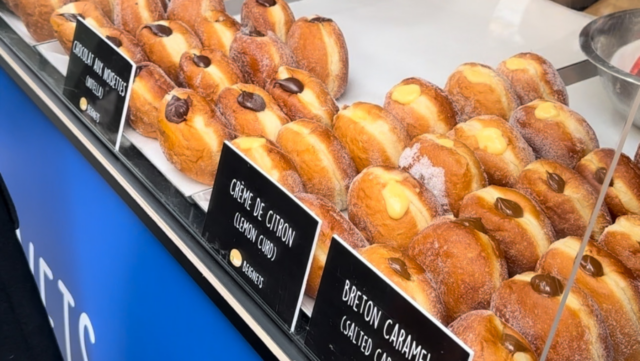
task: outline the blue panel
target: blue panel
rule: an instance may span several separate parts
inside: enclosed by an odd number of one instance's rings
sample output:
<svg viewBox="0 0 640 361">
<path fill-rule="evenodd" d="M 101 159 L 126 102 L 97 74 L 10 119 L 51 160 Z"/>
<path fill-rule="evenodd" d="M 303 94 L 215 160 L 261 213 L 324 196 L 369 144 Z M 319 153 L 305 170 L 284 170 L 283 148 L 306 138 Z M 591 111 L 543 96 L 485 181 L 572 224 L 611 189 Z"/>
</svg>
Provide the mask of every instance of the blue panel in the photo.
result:
<svg viewBox="0 0 640 361">
<path fill-rule="evenodd" d="M 227 358 L 241 360 L 260 359 L 257 354 L 177 262 L 103 179 L 8 76 L 0 69 L 0 168 L 16 204 L 21 222 L 22 241 L 26 252 L 33 248 L 33 270 L 41 292 L 44 286 L 46 304 L 64 356 L 67 355 L 67 342 L 72 355 L 67 360 L 83 360 L 81 345 L 83 338 L 90 361 L 147 360 L 211 360 Z M 64 299 L 61 288 L 66 288 L 73 298 L 74 307 L 69 306 L 67 331 L 65 326 Z M 84 328 L 79 327 L 82 312 L 89 316 Z M 91 344 L 91 328 L 95 336 L 95 344 Z"/>
</svg>

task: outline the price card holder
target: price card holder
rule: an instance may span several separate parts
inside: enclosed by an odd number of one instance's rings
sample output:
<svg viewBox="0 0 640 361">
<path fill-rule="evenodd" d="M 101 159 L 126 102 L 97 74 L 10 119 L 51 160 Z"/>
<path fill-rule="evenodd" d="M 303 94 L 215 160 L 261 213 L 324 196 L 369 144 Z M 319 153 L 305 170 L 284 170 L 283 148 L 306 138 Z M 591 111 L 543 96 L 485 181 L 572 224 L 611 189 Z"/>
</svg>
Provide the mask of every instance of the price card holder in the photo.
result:
<svg viewBox="0 0 640 361">
<path fill-rule="evenodd" d="M 135 75 L 135 64 L 128 58 L 113 44 L 86 23 L 82 18 L 78 16 L 71 50 L 63 94 L 83 115 L 87 120 L 95 124 L 109 139 L 115 145 L 116 151 L 119 147 L 125 121 L 131 89 Z"/>
<path fill-rule="evenodd" d="M 432 317 L 338 237 L 334 236 L 331 243 L 305 342 L 306 346 L 321 360 L 418 361 L 471 361 L 474 353 L 445 327 Z"/>
<path fill-rule="evenodd" d="M 247 158 L 227 142 L 224 143 L 203 231 L 203 235 L 208 245 L 222 257 L 232 270 L 250 289 L 266 309 L 292 332 L 295 327 L 312 259 L 320 228 L 320 220 L 292 195 L 258 168 Z"/>
</svg>

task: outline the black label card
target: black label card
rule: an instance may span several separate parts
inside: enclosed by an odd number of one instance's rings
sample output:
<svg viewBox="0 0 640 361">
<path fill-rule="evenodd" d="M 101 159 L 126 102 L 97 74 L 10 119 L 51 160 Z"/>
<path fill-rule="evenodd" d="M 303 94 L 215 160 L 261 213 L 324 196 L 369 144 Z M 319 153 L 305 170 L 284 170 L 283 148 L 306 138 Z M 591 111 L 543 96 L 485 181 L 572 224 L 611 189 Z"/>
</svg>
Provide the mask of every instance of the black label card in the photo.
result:
<svg viewBox="0 0 640 361">
<path fill-rule="evenodd" d="M 95 123 L 110 139 L 118 150 L 122 134 L 131 90 L 135 74 L 135 64 L 123 54 L 109 41 L 88 25 L 78 16 L 68 65 L 63 94 L 83 115 L 88 120 Z"/>
<path fill-rule="evenodd" d="M 334 236 L 331 243 L 305 341 L 306 346 L 321 360 L 422 361 L 471 361 L 474 353 L 445 327 L 427 313 L 343 241 Z"/>
<path fill-rule="evenodd" d="M 224 143 L 203 231 L 203 235 L 207 243 L 219 253 L 269 310 L 293 332 L 298 315 L 320 227 L 320 220 L 282 187 L 249 161 L 246 157 L 227 142 Z"/>
</svg>

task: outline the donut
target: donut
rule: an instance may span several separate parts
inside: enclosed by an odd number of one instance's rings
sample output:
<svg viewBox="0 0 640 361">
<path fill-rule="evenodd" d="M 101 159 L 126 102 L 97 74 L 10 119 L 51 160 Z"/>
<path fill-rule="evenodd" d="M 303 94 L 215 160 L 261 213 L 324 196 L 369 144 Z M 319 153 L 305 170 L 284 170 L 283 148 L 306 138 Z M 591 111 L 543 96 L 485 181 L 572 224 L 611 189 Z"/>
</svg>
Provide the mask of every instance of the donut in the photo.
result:
<svg viewBox="0 0 640 361">
<path fill-rule="evenodd" d="M 553 226 L 557 238 L 564 238 L 570 236 L 581 237 L 585 234 L 591 213 L 595 206 L 597 198 L 597 194 L 585 179 L 572 169 L 551 160 L 542 159 L 529 164 L 521 173 L 515 188 L 538 203 L 549 219 Z M 592 240 L 598 239 L 606 227 L 611 224 L 611 217 L 604 204 L 598 212 L 595 226 L 591 235 Z"/>
<path fill-rule="evenodd" d="M 355 166 L 344 147 L 330 129 L 316 122 L 302 119 L 284 125 L 277 134 L 276 142 L 283 152 L 288 155 L 297 168 L 307 192 L 323 197 L 340 210 L 347 209 L 347 195 L 351 183 L 357 174 Z"/>
<path fill-rule="evenodd" d="M 606 191 L 605 202 L 613 219 L 621 216 L 630 214 L 635 215 L 640 215 L 640 166 L 636 165 L 627 155 L 621 153 L 611 181 Z M 600 148 L 594 150 L 579 161 L 574 169 L 587 180 L 595 192 L 599 193 L 602 187 L 607 171 L 610 166 L 616 150 L 608 148 Z"/>
<path fill-rule="evenodd" d="M 387 244 L 401 250 L 405 249 L 413 237 L 430 224 L 432 220 L 441 214 L 441 209 L 432 193 L 407 173 L 393 168 L 386 167 L 372 166 L 360 173 L 352 182 L 348 195 L 348 212 L 349 218 L 371 244 Z"/>
<path fill-rule="evenodd" d="M 278 133 L 284 124 L 289 123 L 289 119 L 281 110 L 270 95 L 265 91 L 257 86 L 248 84 L 235 84 L 235 85 L 225 88 L 220 92 L 216 106 L 216 111 L 229 125 L 233 131 L 242 136 L 257 136 L 264 137 L 275 142 Z"/>
<path fill-rule="evenodd" d="M 192 49 L 182 54 L 179 65 L 180 69 L 179 76 L 181 83 L 186 84 L 189 88 L 193 89 L 207 100 L 212 106 L 216 104 L 220 92 L 226 87 L 240 83 L 244 80 L 241 72 L 234 62 L 221 51 L 213 49 Z"/>
<path fill-rule="evenodd" d="M 56 10 L 50 17 L 50 21 L 55 37 L 67 54 L 70 54 L 78 17 L 82 17 L 90 26 L 99 32 L 102 28 L 113 27 L 113 25 L 105 15 L 94 3 L 83 1 L 67 4 Z"/>
<path fill-rule="evenodd" d="M 520 104 L 518 98 L 509 81 L 503 77 L 490 67 L 479 63 L 465 63 L 458 67 L 449 77 L 445 86 L 445 90 L 457 108 L 459 113 L 458 121 L 462 122 L 474 117 L 484 115 L 494 115 L 507 120 Z"/>
<path fill-rule="evenodd" d="M 364 238 L 351 222 L 332 204 L 323 198 L 312 194 L 299 193 L 294 196 L 302 203 L 322 221 L 320 230 L 305 290 L 305 294 L 312 298 L 316 298 L 332 237 L 336 235 L 354 249 L 358 249 L 369 246 L 367 242 Z"/>
<path fill-rule="evenodd" d="M 176 88 L 171 91 L 165 96 L 159 109 L 158 128 L 158 139 L 163 152 L 169 161 L 179 170 L 191 178 L 206 185 L 213 185 L 224 141 L 230 139 L 231 135 L 222 122 L 217 119 L 206 100 L 192 90 Z"/>
<path fill-rule="evenodd" d="M 265 34 L 269 32 L 273 32 L 284 42 L 291 27 L 295 20 L 293 13 L 285 0 L 245 0 L 241 10 L 241 20 L 243 26 L 250 26 Z"/>
<path fill-rule="evenodd" d="M 136 38 L 123 30 L 113 27 L 99 28 L 99 32 L 121 52 L 134 63 L 138 64 L 144 62 L 148 62 L 149 60 Z"/>
<path fill-rule="evenodd" d="M 245 79 L 251 83 L 265 89 L 267 82 L 275 77 L 277 70 L 282 66 L 297 67 L 297 63 L 295 58 L 291 51 L 274 33 L 270 32 L 265 34 L 257 30 L 249 28 L 243 28 L 241 31 L 237 32 L 230 46 L 229 55 L 232 60 L 239 66 L 244 75 Z"/>
<path fill-rule="evenodd" d="M 599 143 L 594 131 L 584 118 L 561 103 L 545 100 L 536 100 L 518 108 L 511 117 L 509 122 L 522 136 L 531 147 L 538 158 L 543 158 L 553 160 L 571 168 L 575 167 L 579 160 L 595 149 L 599 147 Z"/>
<path fill-rule="evenodd" d="M 240 23 L 224 12 L 212 10 L 205 13 L 194 29 L 195 33 L 201 41 L 204 48 L 216 49 L 222 51 L 225 55 L 229 55 L 230 46 L 237 33 L 240 29 Z"/>
<path fill-rule="evenodd" d="M 305 71 L 285 66 L 281 66 L 278 70 L 274 78 L 267 85 L 266 89 L 276 101 L 280 107 L 290 119 L 294 120 L 301 119 L 309 119 L 323 124 L 328 127 L 332 127 L 333 119 L 339 110 L 335 101 L 331 96 L 323 83 L 313 75 Z"/>
<path fill-rule="evenodd" d="M 115 0 L 114 7 L 114 24 L 118 27 L 135 36 L 143 25 L 154 23 L 166 19 L 162 0 Z"/>
<path fill-rule="evenodd" d="M 492 298 L 491 309 L 498 317 L 518 331 L 530 344 L 537 355 L 541 356 L 564 292 L 570 292 L 546 360 L 551 361 L 582 361 L 586 360 L 613 361 L 613 349 L 603 317 L 596 304 L 582 291 L 577 287 L 573 287 L 570 291 L 565 289 L 565 281 L 551 275 L 527 272 L 503 282 Z"/>
<path fill-rule="evenodd" d="M 434 317 L 438 321 L 443 322 L 445 318 L 444 307 L 438 293 L 437 289 L 422 266 L 399 250 L 387 245 L 377 244 L 358 250 L 361 256 L 421 307 L 425 311 Z"/>
<path fill-rule="evenodd" d="M 309 72 L 325 83 L 329 92 L 334 98 L 339 98 L 347 88 L 349 69 L 349 60 L 347 46 L 342 32 L 336 23 L 331 19 L 319 16 L 302 17 L 295 21 L 291 27 L 287 36 L 287 44 L 291 49 L 301 68 Z"/>
<path fill-rule="evenodd" d="M 152 63 L 146 62 L 137 65 L 135 78 L 132 87 L 128 111 L 128 120 L 133 129 L 144 136 L 152 138 L 157 138 L 158 120 L 161 115 L 159 111 L 164 98 L 167 94 L 177 87 L 168 76 L 156 65 Z"/>
<path fill-rule="evenodd" d="M 536 159 L 531 148 L 518 132 L 504 120 L 496 116 L 478 116 L 457 125 L 448 133 L 449 137 L 461 141 L 472 150 L 486 173 L 489 184 L 508 187 L 513 187 L 519 174 L 527 165 Z"/>
<path fill-rule="evenodd" d="M 635 274 L 636 278 L 640 279 L 640 251 L 640 216 L 632 215 L 625 215 L 617 218 L 614 223 L 605 229 L 598 241 L 599 244 L 616 257 Z"/>
<path fill-rule="evenodd" d="M 555 235 L 552 224 L 537 204 L 521 193 L 513 189 L 496 186 L 490 186 L 468 194 L 462 201 L 459 213 L 460 217 L 481 219 L 489 235 L 493 238 L 503 251 L 510 277 L 525 272 L 534 270 L 538 261 L 555 239 Z"/>
<path fill-rule="evenodd" d="M 507 279 L 507 269 L 505 261 L 499 248 L 487 234 L 481 220 L 477 218 L 461 218 L 459 219 L 442 219 L 436 221 L 414 237 L 408 248 L 408 254 L 421 264 L 437 285 L 445 307 L 446 317 L 447 322 L 451 322 L 467 312 L 489 308 L 491 297 L 503 281 Z"/>
<path fill-rule="evenodd" d="M 449 328 L 461 341 L 474 351 L 474 361 L 538 361 L 538 357 L 536 356 L 528 342 L 523 338 L 521 334 L 503 321 L 490 311 L 482 310 L 476 310 L 463 315 L 450 325 Z"/>
<path fill-rule="evenodd" d="M 267 139 L 259 137 L 240 137 L 230 142 L 237 150 L 243 154 L 250 160 L 260 169 L 271 178 L 292 194 L 300 193 L 304 193 L 304 187 L 301 179 L 294 165 L 288 157 L 278 148 L 276 144 Z"/>
<path fill-rule="evenodd" d="M 575 280 L 576 285 L 595 301 L 601 312 L 613 345 L 614 360 L 629 361 L 640 359 L 640 282 L 635 279 L 633 273 L 616 258 L 611 254 L 594 243 L 589 241 L 580 262 L 580 267 Z M 581 239 L 576 237 L 567 237 L 554 243 L 540 260 L 538 267 L 538 272 L 566 279 L 570 277 L 574 263 L 581 245 Z"/>
<path fill-rule="evenodd" d="M 167 20 L 147 24 L 141 27 L 137 34 L 137 39 L 142 46 L 148 58 L 162 68 L 165 72 L 176 84 L 181 85 L 179 74 L 180 72 L 180 60 L 183 53 L 195 48 L 201 48 L 201 43 L 191 30 L 179 21 Z"/>
<path fill-rule="evenodd" d="M 408 172 L 433 192 L 445 212 L 451 212 L 457 217 L 460 205 L 465 195 L 487 186 L 486 176 L 478 160 L 471 149 L 458 140 L 452 140 L 443 135 L 424 134 L 414 139 L 403 152 L 399 161 L 400 168 Z"/>
<path fill-rule="evenodd" d="M 224 12 L 225 10 L 224 0 L 170 0 L 166 14 L 167 19 L 180 21 L 195 32 L 201 21 L 209 11 L 219 11 Z"/>
<path fill-rule="evenodd" d="M 361 102 L 357 102 L 349 106 L 345 106 L 335 115 L 333 126 L 334 133 L 347 149 L 359 172 L 369 166 L 380 166 L 397 167 L 400 156 L 410 139 L 405 129 L 400 122 L 387 111 L 375 104 Z"/>
<path fill-rule="evenodd" d="M 384 104 L 384 108 L 401 121 L 412 139 L 418 136 L 426 133 L 439 134 L 445 134 L 457 124 L 457 111 L 447 94 L 439 87 L 421 78 L 408 78 L 403 80 L 392 88 L 386 95 Z"/>
<path fill-rule="evenodd" d="M 21 4 L 13 7 L 17 9 L 23 23 L 30 35 L 37 42 L 42 42 L 56 38 L 55 36 L 54 30 L 50 22 L 50 18 L 54 11 L 71 2 L 70 0 L 21 0 Z"/>
<path fill-rule="evenodd" d="M 92 2 L 99 7 L 104 14 L 109 20 L 111 22 L 113 22 L 114 16 L 114 6 L 115 0 L 90 0 L 88 1 Z"/>
<path fill-rule="evenodd" d="M 521 104 L 526 104 L 538 99 L 543 99 L 558 102 L 569 106 L 569 101 L 567 91 L 564 83 L 557 71 L 549 61 L 536 53 L 524 52 L 515 55 L 505 60 L 498 65 L 497 72 L 510 81 L 516 94 Z"/>
</svg>

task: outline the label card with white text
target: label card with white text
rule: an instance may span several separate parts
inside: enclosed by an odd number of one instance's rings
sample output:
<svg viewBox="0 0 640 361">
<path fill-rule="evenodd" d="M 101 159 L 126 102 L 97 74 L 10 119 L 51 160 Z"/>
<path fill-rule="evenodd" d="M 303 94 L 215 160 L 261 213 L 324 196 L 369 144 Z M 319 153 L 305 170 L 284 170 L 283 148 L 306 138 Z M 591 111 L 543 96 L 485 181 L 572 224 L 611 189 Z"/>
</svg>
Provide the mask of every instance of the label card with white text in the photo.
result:
<svg viewBox="0 0 640 361">
<path fill-rule="evenodd" d="M 426 312 L 343 241 L 334 235 L 328 254 L 305 341 L 306 345 L 319 360 L 416 361 L 469 361 L 473 359 L 473 352 L 445 327 Z"/>
<path fill-rule="evenodd" d="M 76 25 L 63 92 L 64 96 L 80 111 L 87 120 L 96 124 L 115 146 L 116 151 L 119 147 L 125 121 L 136 65 L 128 58 L 112 43 L 88 25 L 81 17 L 77 17 Z"/>
<path fill-rule="evenodd" d="M 203 231 L 203 235 L 208 245 L 217 251 L 271 313 L 293 332 L 296 323 L 320 227 L 320 220 L 292 195 L 258 168 L 242 154 L 227 142 L 224 143 Z"/>
</svg>

